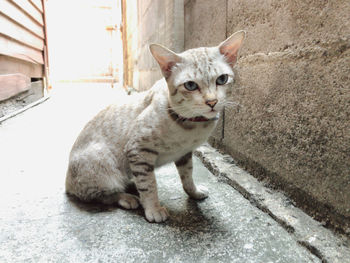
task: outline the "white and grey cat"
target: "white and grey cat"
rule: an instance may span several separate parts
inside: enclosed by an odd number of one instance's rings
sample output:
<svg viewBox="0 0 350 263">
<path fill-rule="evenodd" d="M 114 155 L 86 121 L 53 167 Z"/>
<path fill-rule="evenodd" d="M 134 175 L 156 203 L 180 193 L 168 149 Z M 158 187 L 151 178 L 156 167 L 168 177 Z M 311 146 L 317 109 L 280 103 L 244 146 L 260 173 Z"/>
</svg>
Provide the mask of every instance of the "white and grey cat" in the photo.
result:
<svg viewBox="0 0 350 263">
<path fill-rule="evenodd" d="M 160 206 L 154 169 L 169 162 L 175 162 L 178 171 L 185 191 L 192 199 L 203 199 L 207 197 L 208 191 L 203 187 L 195 185 L 192 178 L 192 153 L 194 149 L 206 141 L 216 125 L 219 114 L 226 102 L 226 94 L 232 85 L 234 74 L 232 69 L 237 59 L 239 50 L 245 37 L 245 31 L 239 31 L 216 47 L 190 49 L 178 55 L 163 46 L 156 44 L 150 45 L 150 50 L 160 66 L 164 78 L 155 83 L 153 87 L 145 92 L 132 95 L 132 100 L 123 104 L 111 105 L 102 111 L 87 124 L 78 137 L 71 150 L 66 180 L 66 192 L 75 196 L 84 201 L 97 201 L 108 204 L 115 203 L 126 209 L 136 209 L 140 203 L 144 208 L 146 219 L 150 222 L 163 222 L 169 217 L 166 208 Z M 139 193 L 139 197 L 126 192 L 127 187 L 134 183 Z"/>
</svg>

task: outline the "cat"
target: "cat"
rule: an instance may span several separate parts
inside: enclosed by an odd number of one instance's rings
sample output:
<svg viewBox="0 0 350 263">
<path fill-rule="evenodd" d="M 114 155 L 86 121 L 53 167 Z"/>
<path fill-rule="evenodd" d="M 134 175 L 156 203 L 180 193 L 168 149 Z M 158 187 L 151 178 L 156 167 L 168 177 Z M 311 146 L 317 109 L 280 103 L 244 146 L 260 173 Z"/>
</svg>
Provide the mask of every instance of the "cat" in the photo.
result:
<svg viewBox="0 0 350 263">
<path fill-rule="evenodd" d="M 238 31 L 216 47 L 190 49 L 182 53 L 178 54 L 158 44 L 150 44 L 150 51 L 159 65 L 164 78 L 156 82 L 152 88 L 147 91 L 131 95 L 131 101 L 109 106 L 103 110 L 88 123 L 77 138 L 71 150 L 66 178 L 66 192 L 84 201 L 96 201 L 106 204 L 116 204 L 126 209 L 135 209 L 141 204 L 144 209 L 146 219 L 150 222 L 161 222 L 166 221 L 169 215 L 165 207 L 161 206 L 158 199 L 156 179 L 154 169 L 170 162 L 175 162 L 184 190 L 191 198 L 200 200 L 208 197 L 208 190 L 204 187 L 195 185 L 192 178 L 192 152 L 199 146 L 207 140 L 217 123 L 219 115 L 226 103 L 226 95 L 232 85 L 234 76 L 233 69 L 245 36 L 245 31 Z M 127 193 L 126 189 L 133 183 L 140 196 Z"/>
</svg>

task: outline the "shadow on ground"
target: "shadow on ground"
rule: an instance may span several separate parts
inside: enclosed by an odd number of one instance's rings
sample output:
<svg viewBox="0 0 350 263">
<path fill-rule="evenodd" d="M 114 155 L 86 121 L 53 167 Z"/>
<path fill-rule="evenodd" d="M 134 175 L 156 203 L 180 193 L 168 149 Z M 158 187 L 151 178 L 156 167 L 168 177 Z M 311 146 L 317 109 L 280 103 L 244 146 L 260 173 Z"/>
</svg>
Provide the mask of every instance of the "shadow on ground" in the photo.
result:
<svg viewBox="0 0 350 263">
<path fill-rule="evenodd" d="M 0 194 L 0 262 L 290 262 L 317 262 L 321 261 L 301 246 L 281 226 L 260 210 L 253 206 L 229 185 L 219 181 L 195 157 L 194 162 L 195 181 L 206 186 L 210 193 L 210 197 L 200 202 L 189 199 L 183 191 L 175 166 L 171 164 L 156 170 L 160 201 L 170 211 L 170 218 L 165 224 L 150 224 L 144 218 L 142 209 L 127 211 L 114 206 L 102 206 L 95 204 L 87 204 L 68 198 L 64 191 L 64 181 L 70 148 L 80 130 L 97 109 L 95 103 L 108 102 L 112 99 L 121 99 L 124 95 L 120 92 L 112 93 L 108 91 L 106 100 L 102 99 L 103 87 L 91 88 L 73 86 L 56 90 L 56 95 L 46 102 L 0 125 L 0 179 L 2 183 Z"/>
</svg>

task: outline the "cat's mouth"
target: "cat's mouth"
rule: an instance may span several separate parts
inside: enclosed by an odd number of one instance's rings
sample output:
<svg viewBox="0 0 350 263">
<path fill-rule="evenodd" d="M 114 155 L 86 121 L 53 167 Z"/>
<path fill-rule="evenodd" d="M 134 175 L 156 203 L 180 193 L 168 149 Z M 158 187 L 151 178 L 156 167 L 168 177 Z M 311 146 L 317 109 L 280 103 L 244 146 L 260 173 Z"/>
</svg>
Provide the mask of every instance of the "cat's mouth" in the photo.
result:
<svg viewBox="0 0 350 263">
<path fill-rule="evenodd" d="M 204 114 L 202 115 L 208 118 L 212 118 L 216 116 L 219 112 L 219 111 L 215 109 L 211 109 L 211 110 L 207 112 Z"/>
</svg>

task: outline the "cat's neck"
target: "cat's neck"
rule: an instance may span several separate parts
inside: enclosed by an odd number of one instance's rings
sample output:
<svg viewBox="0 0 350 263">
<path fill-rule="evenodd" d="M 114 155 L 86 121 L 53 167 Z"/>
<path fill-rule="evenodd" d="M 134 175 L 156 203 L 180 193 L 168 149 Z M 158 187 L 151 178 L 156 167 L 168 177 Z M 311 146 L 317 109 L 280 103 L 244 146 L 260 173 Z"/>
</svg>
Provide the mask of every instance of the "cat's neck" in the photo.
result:
<svg viewBox="0 0 350 263">
<path fill-rule="evenodd" d="M 193 122 L 208 122 L 218 120 L 219 116 L 218 115 L 213 118 L 210 118 L 210 119 L 203 116 L 198 116 L 187 118 L 182 116 L 177 113 L 169 106 L 168 109 L 168 113 L 171 118 L 175 121 L 180 122 L 186 122 L 184 121 Z"/>
</svg>

